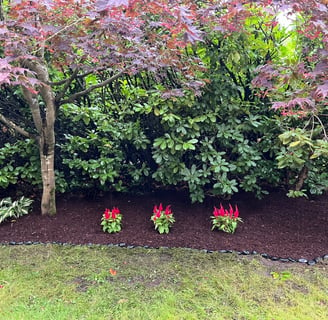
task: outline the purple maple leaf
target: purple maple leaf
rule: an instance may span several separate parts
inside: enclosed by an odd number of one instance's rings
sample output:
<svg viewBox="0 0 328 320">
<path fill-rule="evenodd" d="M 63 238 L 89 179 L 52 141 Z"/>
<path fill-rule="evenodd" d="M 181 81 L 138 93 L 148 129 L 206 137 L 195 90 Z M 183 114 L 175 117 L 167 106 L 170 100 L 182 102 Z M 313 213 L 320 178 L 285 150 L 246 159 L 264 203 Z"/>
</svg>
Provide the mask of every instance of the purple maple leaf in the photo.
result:
<svg viewBox="0 0 328 320">
<path fill-rule="evenodd" d="M 328 81 L 324 81 L 324 83 L 322 85 L 318 86 L 315 92 L 315 96 L 317 99 L 324 100 L 328 95 Z"/>
<path fill-rule="evenodd" d="M 3 84 L 9 84 L 10 82 L 10 73 L 8 71 L 4 72 L 1 72 L 0 70 L 0 85 Z"/>
<path fill-rule="evenodd" d="M 288 108 L 295 108 L 296 106 L 300 106 L 302 108 L 306 108 L 304 109 L 310 108 L 314 108 L 315 106 L 315 105 L 314 101 L 313 101 L 308 98 L 295 98 L 291 100 L 290 100 L 287 105 Z"/>
<path fill-rule="evenodd" d="M 196 42 L 197 41 L 203 41 L 202 36 L 202 32 L 197 29 L 196 27 L 192 26 L 188 26 L 184 35 L 184 39 L 186 42 L 188 41 L 192 43 Z"/>
<path fill-rule="evenodd" d="M 128 6 L 129 2 L 129 0 L 97 0 L 96 5 L 97 11 L 99 12 L 109 10 L 107 9 L 123 6 Z"/>
</svg>

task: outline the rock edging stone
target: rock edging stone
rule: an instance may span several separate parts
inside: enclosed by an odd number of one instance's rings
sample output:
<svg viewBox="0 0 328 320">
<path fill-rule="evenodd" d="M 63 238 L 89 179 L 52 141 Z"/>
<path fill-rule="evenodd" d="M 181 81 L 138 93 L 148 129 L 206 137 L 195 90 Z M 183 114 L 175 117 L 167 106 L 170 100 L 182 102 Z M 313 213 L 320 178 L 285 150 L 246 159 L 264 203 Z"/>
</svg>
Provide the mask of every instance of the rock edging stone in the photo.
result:
<svg viewBox="0 0 328 320">
<path fill-rule="evenodd" d="M 296 259 L 288 257 L 288 258 L 284 257 L 272 256 L 266 253 L 259 253 L 256 251 L 247 251 L 249 250 L 240 251 L 228 250 L 222 249 L 215 252 L 223 253 L 235 253 L 239 255 L 258 255 L 265 259 L 285 263 L 297 263 L 306 264 L 312 266 L 320 262 L 324 261 L 328 261 L 328 254 L 311 259 L 310 260 L 303 258 Z M 66 246 L 83 246 L 83 245 L 71 243 L 53 241 L 53 242 L 26 241 L 21 242 L 10 241 L 8 242 L 0 243 L 0 246 L 4 246 L 27 245 L 48 245 L 50 244 Z M 158 249 L 162 248 L 169 249 L 169 247 L 159 247 L 143 246 L 139 246 L 129 245 L 125 243 L 111 244 L 112 243 L 106 244 L 97 244 L 89 243 L 84 245 L 91 247 L 92 246 L 122 247 L 130 249 L 136 248 L 153 249 Z M 211 250 L 203 249 L 202 250 L 196 249 L 192 250 L 198 250 L 207 253 L 214 253 L 215 251 Z M 183 248 L 186 249 L 190 249 L 192 248 Z"/>
</svg>

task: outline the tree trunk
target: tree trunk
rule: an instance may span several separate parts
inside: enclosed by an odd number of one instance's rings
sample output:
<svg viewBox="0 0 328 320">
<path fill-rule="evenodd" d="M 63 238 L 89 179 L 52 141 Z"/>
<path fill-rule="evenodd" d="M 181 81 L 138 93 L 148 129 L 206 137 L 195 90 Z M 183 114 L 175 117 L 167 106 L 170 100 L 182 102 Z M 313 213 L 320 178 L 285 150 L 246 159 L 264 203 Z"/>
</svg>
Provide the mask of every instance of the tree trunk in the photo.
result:
<svg viewBox="0 0 328 320">
<path fill-rule="evenodd" d="M 49 81 L 49 76 L 46 64 L 39 61 L 29 61 L 25 62 L 29 69 L 35 72 L 39 80 L 44 83 L 38 87 L 40 93 L 36 94 L 27 88 L 23 87 L 23 94 L 28 103 L 32 113 L 33 121 L 38 133 L 37 141 L 39 149 L 40 160 L 43 190 L 41 204 L 41 211 L 42 215 L 52 215 L 56 214 L 55 185 L 55 172 L 54 168 L 55 148 L 55 129 L 54 127 L 56 115 L 55 97 L 51 87 L 47 84 Z M 39 102 L 41 97 L 43 101 L 43 107 Z"/>
<path fill-rule="evenodd" d="M 54 154 L 49 155 L 45 155 L 40 152 L 41 171 L 42 177 L 43 189 L 41 205 L 41 209 L 42 215 L 49 214 L 47 215 L 52 215 L 56 214 L 55 188 L 54 160 Z"/>
<path fill-rule="evenodd" d="M 300 191 L 302 188 L 305 180 L 307 179 L 308 175 L 308 167 L 304 165 L 300 172 L 298 176 L 297 181 L 295 185 L 295 191 Z"/>
<path fill-rule="evenodd" d="M 42 136 L 39 142 L 39 149 L 42 181 L 43 187 L 41 205 L 41 209 L 42 215 L 52 215 L 56 214 L 55 185 L 55 172 L 54 168 L 55 146 L 55 137 L 53 128 L 44 127 L 43 129 Z"/>
</svg>

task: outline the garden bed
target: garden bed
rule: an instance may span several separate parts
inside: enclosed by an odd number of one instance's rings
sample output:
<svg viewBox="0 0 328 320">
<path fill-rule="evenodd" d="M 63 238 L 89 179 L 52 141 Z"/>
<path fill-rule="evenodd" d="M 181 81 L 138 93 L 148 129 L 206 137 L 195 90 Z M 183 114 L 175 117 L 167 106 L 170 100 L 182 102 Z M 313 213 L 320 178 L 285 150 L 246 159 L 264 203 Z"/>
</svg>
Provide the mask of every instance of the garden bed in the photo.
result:
<svg viewBox="0 0 328 320">
<path fill-rule="evenodd" d="M 203 204 L 191 204 L 188 195 L 184 193 L 172 191 L 168 192 L 159 192 L 143 195 L 112 194 L 99 196 L 91 200 L 82 196 L 62 195 L 57 198 L 57 215 L 52 217 L 46 216 L 41 216 L 36 202 L 35 209 L 29 215 L 22 217 L 15 222 L 6 222 L 0 225 L 0 243 L 35 242 L 56 242 L 78 244 L 119 244 L 126 246 L 172 247 L 182 247 L 211 250 L 231 250 L 248 253 L 254 251 L 274 258 L 286 258 L 310 260 L 328 254 L 328 196 L 324 195 L 311 200 L 303 198 L 295 199 L 290 199 L 280 192 L 273 193 L 261 200 L 256 200 L 252 196 L 244 194 L 233 197 L 230 203 L 239 207 L 240 215 L 244 222 L 239 224 L 235 234 L 229 234 L 218 231 L 211 231 L 211 222 L 210 217 L 213 211 L 213 206 L 220 206 L 220 201 L 215 198 L 207 198 Z M 170 204 L 175 215 L 176 221 L 169 234 L 157 234 L 150 219 L 154 205 L 161 202 L 164 206 Z M 111 234 L 104 233 L 100 225 L 101 218 L 105 208 L 112 208 L 112 206 L 118 206 L 123 215 L 123 227 L 121 233 Z M 228 201 L 222 201 L 223 205 L 228 205 Z"/>
</svg>

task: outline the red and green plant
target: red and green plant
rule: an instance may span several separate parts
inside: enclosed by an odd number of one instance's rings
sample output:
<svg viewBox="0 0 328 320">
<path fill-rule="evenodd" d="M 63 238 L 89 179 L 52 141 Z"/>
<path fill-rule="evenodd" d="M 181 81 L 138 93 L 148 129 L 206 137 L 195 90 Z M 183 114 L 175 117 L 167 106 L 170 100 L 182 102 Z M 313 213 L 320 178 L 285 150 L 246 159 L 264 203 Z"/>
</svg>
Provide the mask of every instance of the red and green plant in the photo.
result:
<svg viewBox="0 0 328 320">
<path fill-rule="evenodd" d="M 242 222 L 242 220 L 239 216 L 239 210 L 237 205 L 236 205 L 234 210 L 230 203 L 229 206 L 229 210 L 226 209 L 225 210 L 221 203 L 219 209 L 215 207 L 214 206 L 213 216 L 211 216 L 212 222 L 212 231 L 216 228 L 219 230 L 229 233 L 234 233 L 237 227 L 238 223 L 238 222 Z"/>
<path fill-rule="evenodd" d="M 153 221 L 155 228 L 160 234 L 167 233 L 169 233 L 171 227 L 175 221 L 172 210 L 171 211 L 171 207 L 169 204 L 164 210 L 161 202 L 158 208 L 155 204 L 153 211 L 153 215 L 151 216 L 151 220 Z"/>
<path fill-rule="evenodd" d="M 112 211 L 106 208 L 104 214 L 103 213 L 101 224 L 104 232 L 113 233 L 115 233 L 121 231 L 122 225 L 122 219 L 123 217 L 120 211 L 117 207 L 113 207 Z"/>
</svg>

